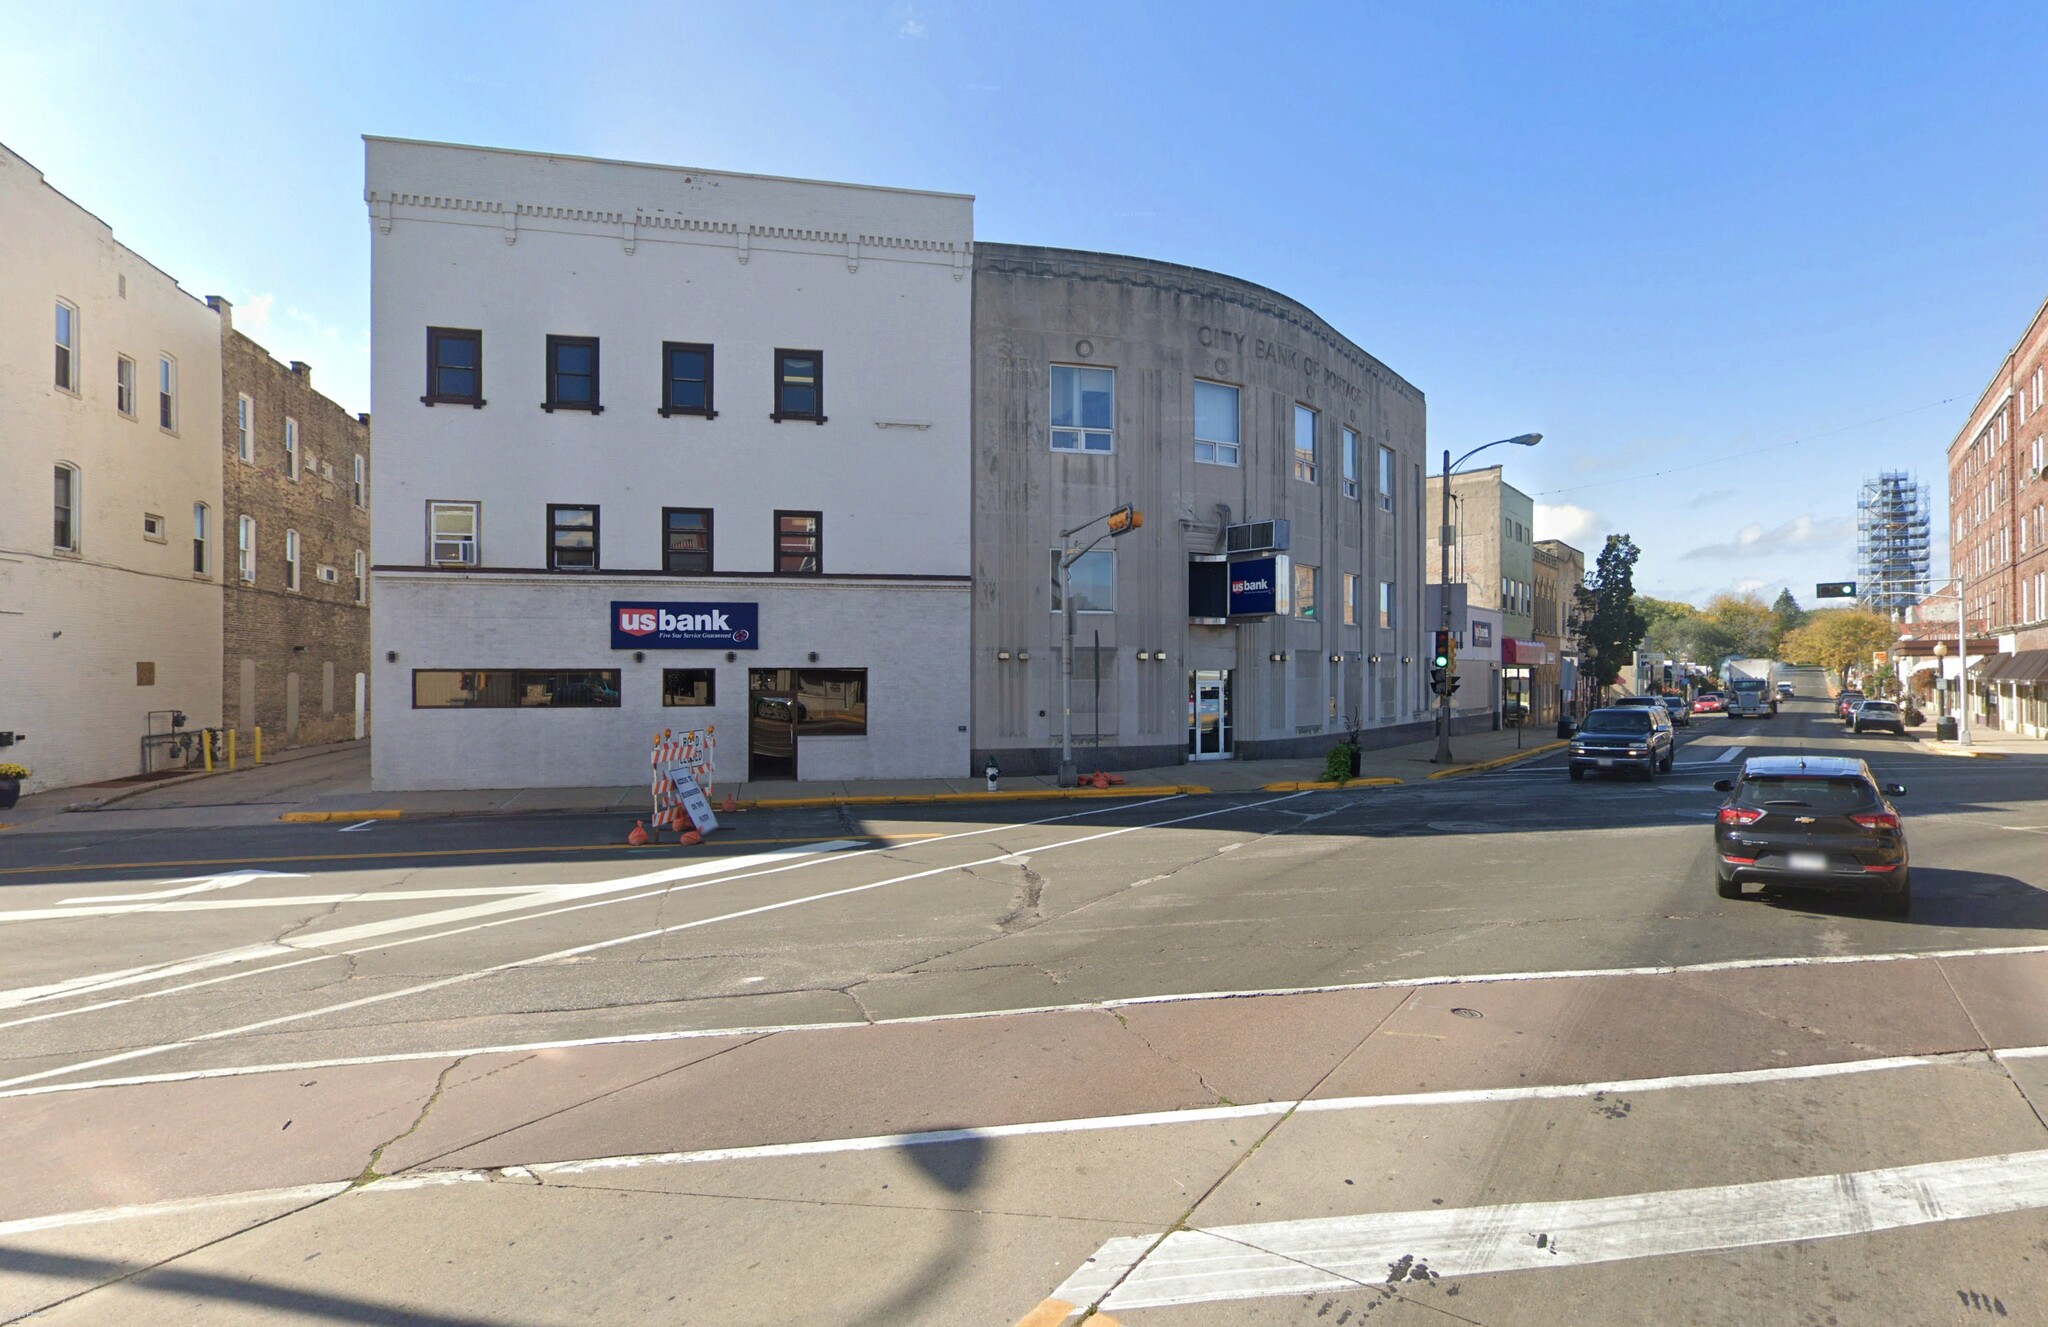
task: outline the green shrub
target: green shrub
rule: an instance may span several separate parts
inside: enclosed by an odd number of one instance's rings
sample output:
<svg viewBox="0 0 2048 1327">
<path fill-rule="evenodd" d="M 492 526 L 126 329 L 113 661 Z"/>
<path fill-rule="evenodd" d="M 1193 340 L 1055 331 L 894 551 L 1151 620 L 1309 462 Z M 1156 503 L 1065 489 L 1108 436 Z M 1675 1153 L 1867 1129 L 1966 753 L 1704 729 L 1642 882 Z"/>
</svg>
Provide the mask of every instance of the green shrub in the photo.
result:
<svg viewBox="0 0 2048 1327">
<path fill-rule="evenodd" d="M 1355 747 L 1347 743 L 1338 743 L 1328 754 L 1322 777 L 1322 781 L 1344 783 L 1351 777 L 1351 757 Z"/>
</svg>

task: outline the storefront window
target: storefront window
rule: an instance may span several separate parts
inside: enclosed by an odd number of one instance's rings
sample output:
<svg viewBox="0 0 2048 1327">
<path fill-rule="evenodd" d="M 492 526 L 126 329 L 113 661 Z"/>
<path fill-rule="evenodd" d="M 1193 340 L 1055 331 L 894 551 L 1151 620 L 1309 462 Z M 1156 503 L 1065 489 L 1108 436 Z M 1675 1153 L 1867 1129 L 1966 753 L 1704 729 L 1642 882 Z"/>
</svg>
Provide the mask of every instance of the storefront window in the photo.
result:
<svg viewBox="0 0 2048 1327">
<path fill-rule="evenodd" d="M 414 708 L 617 708 L 620 703 L 620 671 L 615 669 L 504 669 L 442 670 L 414 669 Z"/>
<path fill-rule="evenodd" d="M 671 669 L 663 669 L 663 706 L 668 707 L 705 707 L 715 704 L 715 671 L 710 669 Z"/>
<path fill-rule="evenodd" d="M 755 693 L 783 693 L 791 698 L 795 732 L 800 736 L 847 735 L 865 736 L 867 732 L 866 669 L 810 669 L 755 669 L 750 672 L 750 689 Z"/>
</svg>

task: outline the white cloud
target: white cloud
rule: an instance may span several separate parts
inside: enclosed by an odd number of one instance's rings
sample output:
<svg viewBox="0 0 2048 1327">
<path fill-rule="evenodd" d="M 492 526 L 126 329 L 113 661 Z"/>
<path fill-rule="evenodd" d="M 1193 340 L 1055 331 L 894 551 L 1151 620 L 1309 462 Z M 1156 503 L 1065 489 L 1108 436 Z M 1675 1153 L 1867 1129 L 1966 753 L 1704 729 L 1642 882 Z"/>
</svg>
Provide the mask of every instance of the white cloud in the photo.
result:
<svg viewBox="0 0 2048 1327">
<path fill-rule="evenodd" d="M 1558 539 L 1591 553 L 1588 542 L 1598 537 L 1603 521 L 1599 514 L 1589 509 L 1569 504 L 1552 504 L 1536 503 L 1534 510 L 1535 538 L 1540 539 Z"/>
<path fill-rule="evenodd" d="M 234 307 L 232 317 L 237 328 L 253 338 L 260 339 L 256 334 L 269 329 L 276 296 L 272 292 L 247 297 Z"/>
<path fill-rule="evenodd" d="M 1697 546 L 1682 556 L 1689 560 L 1747 558 L 1775 555 L 1791 551 L 1840 543 L 1854 534 L 1854 519 L 1848 517 L 1820 520 L 1810 515 L 1802 515 L 1789 522 L 1767 530 L 1761 523 L 1751 523 L 1742 527 L 1731 541 Z"/>
<path fill-rule="evenodd" d="M 896 7 L 894 14 L 900 21 L 898 36 L 903 39 L 917 39 L 923 37 L 927 31 L 925 23 L 918 17 L 915 9 L 907 5 Z"/>
</svg>

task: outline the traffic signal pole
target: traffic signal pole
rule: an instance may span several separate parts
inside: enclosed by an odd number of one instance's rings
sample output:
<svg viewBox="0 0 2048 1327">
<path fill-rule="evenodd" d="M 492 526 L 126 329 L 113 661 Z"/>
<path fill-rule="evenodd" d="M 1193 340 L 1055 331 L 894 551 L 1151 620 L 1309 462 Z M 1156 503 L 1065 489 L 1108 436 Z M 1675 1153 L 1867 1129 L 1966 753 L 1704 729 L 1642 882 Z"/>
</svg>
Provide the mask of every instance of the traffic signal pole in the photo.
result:
<svg viewBox="0 0 2048 1327">
<path fill-rule="evenodd" d="M 1072 691 L 1076 609 L 1071 590 L 1069 572 L 1074 563 L 1106 538 L 1117 538 L 1143 525 L 1143 515 L 1130 504 L 1125 504 L 1108 513 L 1061 532 L 1062 545 L 1058 579 L 1064 632 L 1064 647 L 1061 658 L 1061 699 L 1062 719 L 1061 756 L 1057 783 L 1062 787 L 1074 787 L 1076 781 L 1072 750 Z M 1077 549 L 1072 542 L 1073 536 L 1097 522 L 1107 522 L 1107 532 Z"/>
<path fill-rule="evenodd" d="M 1439 531 L 1440 559 L 1440 631 L 1447 633 L 1452 629 L 1450 565 L 1451 499 L 1451 454 L 1447 447 L 1443 453 L 1441 519 Z M 1438 699 L 1437 746 L 1433 761 L 1445 766 L 1454 760 L 1450 746 L 1451 700 L 1450 688 L 1444 686 Z"/>
</svg>

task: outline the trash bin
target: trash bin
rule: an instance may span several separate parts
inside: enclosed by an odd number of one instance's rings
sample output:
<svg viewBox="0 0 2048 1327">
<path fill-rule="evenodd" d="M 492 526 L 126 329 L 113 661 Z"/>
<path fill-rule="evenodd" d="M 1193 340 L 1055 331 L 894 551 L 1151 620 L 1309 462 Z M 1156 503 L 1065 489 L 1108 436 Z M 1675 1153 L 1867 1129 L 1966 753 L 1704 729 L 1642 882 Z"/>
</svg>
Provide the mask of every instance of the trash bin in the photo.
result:
<svg viewBox="0 0 2048 1327">
<path fill-rule="evenodd" d="M 1937 720 L 1936 729 L 1936 736 L 1938 740 L 1949 741 L 1956 741 L 1958 734 L 1958 724 L 1956 718 L 1952 716 L 1943 716 Z"/>
</svg>

